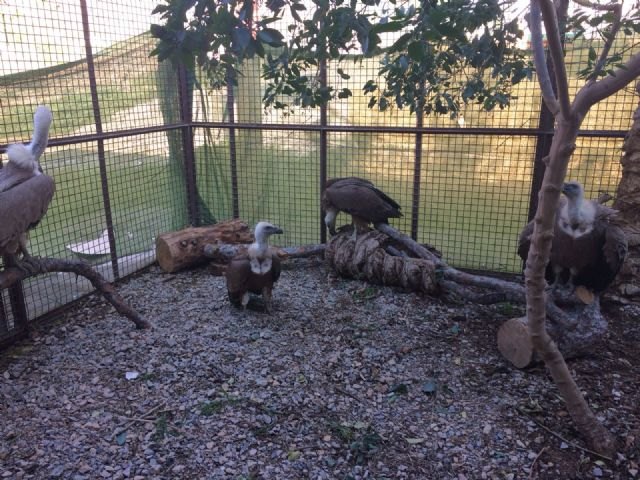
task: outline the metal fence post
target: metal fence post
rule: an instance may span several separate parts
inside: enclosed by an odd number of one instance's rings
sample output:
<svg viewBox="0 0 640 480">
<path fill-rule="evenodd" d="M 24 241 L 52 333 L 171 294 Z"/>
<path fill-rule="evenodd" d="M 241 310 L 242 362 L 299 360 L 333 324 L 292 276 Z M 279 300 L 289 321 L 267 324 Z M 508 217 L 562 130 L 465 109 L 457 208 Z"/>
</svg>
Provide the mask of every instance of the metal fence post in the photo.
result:
<svg viewBox="0 0 640 480">
<path fill-rule="evenodd" d="M 538 128 L 539 130 L 535 150 L 528 215 L 528 221 L 532 220 L 537 210 L 539 192 L 541 188 L 546 168 L 545 159 L 549 154 L 553 137 L 554 122 L 555 120 L 553 115 L 547 107 L 543 100 L 542 101 Z"/>
<path fill-rule="evenodd" d="M 232 210 L 233 218 L 239 218 L 239 196 L 238 185 L 237 162 L 237 154 L 235 132 L 234 123 L 235 125 L 234 96 L 234 89 L 233 84 L 229 81 L 227 84 L 227 93 L 226 106 L 229 119 L 229 144 L 230 166 L 232 193 Z"/>
<path fill-rule="evenodd" d="M 413 182 L 412 199 L 411 228 L 411 238 L 417 242 L 419 217 L 419 207 L 421 191 L 421 178 L 422 156 L 422 147 L 423 133 L 418 130 L 415 135 L 414 170 Z M 416 107 L 416 128 L 419 129 L 423 128 L 424 122 L 424 84 L 420 84 L 420 92 L 421 96 Z"/>
<path fill-rule="evenodd" d="M 108 234 L 108 238 L 110 249 L 110 257 L 115 280 L 119 277 L 118 258 L 117 253 L 109 191 L 105 155 L 104 140 L 98 137 L 97 142 L 99 167 L 103 200 L 105 213 L 105 218 Z M 88 12 L 86 0 L 80 0 L 84 40 L 93 111 L 96 130 L 96 134 L 100 136 L 103 132 L 98 91 L 95 73 L 94 59 L 92 51 Z"/>
<path fill-rule="evenodd" d="M 8 288 L 9 300 L 10 305 L 14 320 L 14 335 L 26 332 L 28 328 L 28 315 L 23 288 L 23 282 L 20 281 Z M 1 297 L 0 300 L 0 309 L 2 313 L 0 319 L 8 328 L 8 322 L 4 311 L 4 307 Z M 13 262 L 6 256 L 3 256 L 3 263 L 5 268 Z M 0 296 L 3 294 L 0 290 Z"/>
<path fill-rule="evenodd" d="M 319 133 L 320 137 L 320 148 L 319 152 L 320 158 L 320 192 L 322 192 L 326 183 L 327 177 L 328 134 L 326 128 L 328 124 L 327 106 L 324 102 L 320 108 L 320 124 L 321 128 Z M 323 87 L 327 87 L 327 63 L 325 58 L 320 60 L 319 71 L 320 82 Z M 321 215 L 320 222 L 320 243 L 326 243 L 327 238 L 326 229 L 324 221 L 324 212 L 321 205 L 320 210 Z"/>
</svg>

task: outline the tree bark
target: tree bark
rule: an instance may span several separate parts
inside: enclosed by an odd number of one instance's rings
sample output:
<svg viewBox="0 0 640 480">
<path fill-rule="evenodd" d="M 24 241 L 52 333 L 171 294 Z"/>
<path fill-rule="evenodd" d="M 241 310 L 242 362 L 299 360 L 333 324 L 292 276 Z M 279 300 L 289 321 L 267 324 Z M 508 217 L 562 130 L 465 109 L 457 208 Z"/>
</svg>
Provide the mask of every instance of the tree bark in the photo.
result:
<svg viewBox="0 0 640 480">
<path fill-rule="evenodd" d="M 626 260 L 616 280 L 610 289 L 610 293 L 623 301 L 640 301 L 640 101 L 633 117 L 633 124 L 624 142 L 623 147 L 624 154 L 621 160 L 622 168 L 622 177 L 616 193 L 616 199 L 612 207 L 619 211 L 616 221 L 624 231 L 627 237 L 629 250 Z M 640 99 L 640 81 L 635 86 Z"/>
<path fill-rule="evenodd" d="M 7 268 L 0 272 L 0 290 L 7 288 L 16 283 L 29 277 L 40 274 L 56 272 L 71 272 L 84 277 L 88 279 L 93 285 L 115 308 L 117 312 L 126 317 L 134 323 L 138 329 L 144 329 L 151 328 L 151 324 L 140 316 L 140 314 L 125 302 L 123 298 L 118 294 L 113 285 L 108 282 L 86 262 L 82 260 L 66 260 L 50 258 L 33 258 L 29 265 L 36 267 L 31 272 L 27 273 L 19 268 L 13 267 Z"/>
<path fill-rule="evenodd" d="M 243 243 L 247 244 L 254 241 L 253 234 L 246 222 L 236 219 L 204 227 L 192 227 L 174 232 L 163 233 L 156 239 L 156 258 L 161 268 L 166 272 L 171 273 L 201 264 L 208 261 L 203 249 L 205 245 L 222 243 L 226 244 Z"/>
<path fill-rule="evenodd" d="M 412 290 L 428 293 L 436 293 L 439 289 L 436 277 L 436 265 L 429 259 L 394 256 L 387 253 L 384 247 L 392 240 L 388 236 L 376 231 L 359 234 L 355 241 L 350 234 L 342 234 L 332 237 L 328 243 L 325 254 L 325 261 L 338 273 L 346 277 L 366 280 L 377 284 L 399 286 Z"/>
</svg>

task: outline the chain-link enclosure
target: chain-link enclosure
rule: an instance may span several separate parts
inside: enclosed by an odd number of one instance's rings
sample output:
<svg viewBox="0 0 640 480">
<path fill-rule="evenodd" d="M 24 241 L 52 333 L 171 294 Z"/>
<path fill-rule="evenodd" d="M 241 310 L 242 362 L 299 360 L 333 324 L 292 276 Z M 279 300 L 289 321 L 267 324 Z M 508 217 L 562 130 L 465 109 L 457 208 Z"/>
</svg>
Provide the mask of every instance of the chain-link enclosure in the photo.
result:
<svg viewBox="0 0 640 480">
<path fill-rule="evenodd" d="M 487 113 L 469 105 L 459 118 L 427 116 L 420 118 L 404 109 L 383 113 L 369 107 L 360 87 L 377 73 L 379 58 L 347 58 L 339 65 L 327 64 L 327 82 L 338 88 L 349 87 L 354 95 L 320 109 L 264 110 L 261 101 L 264 86 L 259 59 L 243 66 L 239 87 L 222 91 L 207 90 L 206 78 L 198 72 L 195 77 L 149 55 L 156 43 L 148 32 L 150 24 L 160 20 L 151 16 L 156 0 L 7 0 L 0 3 L 0 102 L 0 151 L 4 160 L 7 143 L 30 141 L 33 112 L 38 104 L 49 105 L 54 115 L 49 145 L 40 161 L 44 171 L 56 180 L 56 193 L 45 218 L 30 234 L 31 252 L 36 255 L 90 260 L 107 279 L 119 279 L 154 262 L 154 238 L 164 232 L 239 216 L 250 224 L 266 219 L 282 227 L 286 233 L 277 239 L 283 246 L 325 241 L 320 208 L 321 184 L 328 177 L 355 175 L 370 179 L 402 205 L 404 216 L 392 222 L 395 227 L 437 247 L 452 266 L 488 272 L 519 273 L 522 264 L 516 254 L 517 233 L 532 215 L 553 130 L 553 118 L 541 111 L 540 91 L 534 78 L 517 85 L 511 108 Z M 581 180 L 589 198 L 604 190 L 614 195 L 620 174 L 620 149 L 637 101 L 631 87 L 594 107 L 583 125 L 567 178 Z M 41 316 L 91 291 L 89 283 L 70 274 L 53 274 L 32 279 L 0 295 L 0 342 L 15 335 L 27 321 Z M 578 85 L 577 71 L 588 55 L 588 39 L 567 44 L 569 72 L 574 85 Z"/>
</svg>

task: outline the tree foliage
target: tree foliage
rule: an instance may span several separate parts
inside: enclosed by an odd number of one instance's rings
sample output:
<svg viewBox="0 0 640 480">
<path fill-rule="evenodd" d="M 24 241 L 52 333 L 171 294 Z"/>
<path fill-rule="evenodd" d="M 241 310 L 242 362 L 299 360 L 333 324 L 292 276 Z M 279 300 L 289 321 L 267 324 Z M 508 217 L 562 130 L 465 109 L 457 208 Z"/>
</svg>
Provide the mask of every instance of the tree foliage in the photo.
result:
<svg viewBox="0 0 640 480">
<path fill-rule="evenodd" d="M 161 60 L 168 58 L 182 62 L 192 69 L 196 64 L 205 70 L 213 87 L 219 88 L 229 82 L 236 84 L 242 61 L 258 56 L 264 59 L 263 76 L 267 82 L 263 100 L 266 106 L 285 108 L 292 106 L 315 107 L 336 98 L 347 98 L 353 94 L 348 88 L 337 89 L 320 81 L 320 69 L 323 61 L 351 58 L 380 57 L 378 77 L 367 81 L 362 87 L 369 100 L 369 106 L 384 110 L 392 106 L 414 110 L 419 106 L 426 113 L 456 113 L 462 103 L 478 103 L 486 110 L 509 105 L 513 86 L 532 74 L 531 64 L 525 53 L 515 47 L 515 42 L 523 36 L 516 19 L 506 20 L 502 5 L 496 0 L 432 0 L 420 2 L 387 1 L 383 6 L 380 0 L 270 0 L 257 12 L 252 0 L 164 0 L 153 12 L 160 14 L 165 24 L 152 26 L 152 34 L 160 40 L 153 53 Z M 349 78 L 341 68 L 337 74 Z M 385 45 L 385 35 L 393 38 Z"/>
</svg>

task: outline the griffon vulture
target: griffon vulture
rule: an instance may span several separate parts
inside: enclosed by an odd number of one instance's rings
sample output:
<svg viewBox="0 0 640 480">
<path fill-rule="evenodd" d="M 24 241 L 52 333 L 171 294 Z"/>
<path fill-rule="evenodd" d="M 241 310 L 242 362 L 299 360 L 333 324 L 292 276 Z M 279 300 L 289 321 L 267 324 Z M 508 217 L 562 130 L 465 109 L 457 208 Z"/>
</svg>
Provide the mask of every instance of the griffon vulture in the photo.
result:
<svg viewBox="0 0 640 480">
<path fill-rule="evenodd" d="M 273 234 L 282 234 L 283 230 L 267 222 L 262 221 L 257 224 L 254 232 L 255 242 L 249 246 L 246 253 L 240 254 L 233 258 L 228 267 L 225 274 L 229 299 L 236 306 L 241 306 L 245 309 L 249 301 L 249 293 L 262 295 L 265 305 L 265 309 L 269 314 L 272 310 L 272 294 L 273 286 L 280 276 L 281 268 L 281 262 L 276 252 L 268 244 L 268 238 Z"/>
<path fill-rule="evenodd" d="M 28 145 L 18 144 L 10 145 L 7 149 L 8 162 L 0 171 L 0 255 L 6 255 L 10 263 L 14 264 L 22 268 L 27 268 L 30 257 L 26 248 L 27 244 L 27 232 L 36 226 L 45 214 L 54 194 L 55 186 L 53 179 L 43 173 L 38 161 L 47 144 L 50 125 L 52 121 L 51 111 L 46 106 L 39 106 L 34 115 L 34 128 L 33 139 Z M 18 252 L 23 254 L 22 260 L 18 261 Z"/>
<path fill-rule="evenodd" d="M 369 224 L 388 223 L 388 218 L 397 218 L 402 216 L 400 205 L 368 180 L 357 177 L 346 177 L 342 178 L 335 178 L 327 180 L 321 199 L 321 204 L 326 213 L 324 221 L 332 236 L 336 234 L 335 224 L 337 215 L 341 211 L 351 215 L 354 229 L 354 237 L 359 232 L 367 231 Z"/>
<path fill-rule="evenodd" d="M 556 212 L 556 222 L 554 228 L 550 259 L 545 272 L 545 278 L 554 288 L 564 283 L 574 287 L 583 286 L 595 292 L 602 292 L 612 282 L 620 269 L 627 253 L 628 248 L 625 234 L 621 228 L 611 222 L 611 218 L 618 212 L 594 200 L 585 200 L 583 187 L 578 181 L 571 181 L 563 184 L 562 192 L 566 197 L 561 197 Z M 519 256 L 526 262 L 534 223 L 530 222 L 520 234 L 518 250 Z"/>
</svg>

